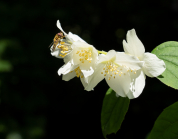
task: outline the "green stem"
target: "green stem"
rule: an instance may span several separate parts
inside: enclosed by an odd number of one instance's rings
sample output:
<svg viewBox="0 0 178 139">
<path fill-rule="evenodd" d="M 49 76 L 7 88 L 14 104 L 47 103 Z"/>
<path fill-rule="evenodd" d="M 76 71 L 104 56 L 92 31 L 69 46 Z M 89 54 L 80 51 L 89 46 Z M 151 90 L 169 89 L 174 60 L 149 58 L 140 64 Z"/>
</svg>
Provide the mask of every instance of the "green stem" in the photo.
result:
<svg viewBox="0 0 178 139">
<path fill-rule="evenodd" d="M 105 54 L 106 56 L 107 52 L 103 51 L 98 51 L 98 54 Z"/>
</svg>

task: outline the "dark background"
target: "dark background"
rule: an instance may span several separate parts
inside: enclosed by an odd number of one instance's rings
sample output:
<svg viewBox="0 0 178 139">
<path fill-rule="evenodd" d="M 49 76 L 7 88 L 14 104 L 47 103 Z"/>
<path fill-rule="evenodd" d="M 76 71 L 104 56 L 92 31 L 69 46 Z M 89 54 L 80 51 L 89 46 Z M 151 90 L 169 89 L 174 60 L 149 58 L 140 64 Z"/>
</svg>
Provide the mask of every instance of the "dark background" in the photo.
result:
<svg viewBox="0 0 178 139">
<path fill-rule="evenodd" d="M 59 30 L 56 25 L 56 21 L 59 19 L 64 30 L 68 33 L 69 31 L 78 35 L 89 43 L 93 45 L 99 50 L 103 50 L 107 51 L 113 49 L 117 51 L 123 51 L 122 40 L 126 38 L 126 34 L 128 30 L 135 28 L 137 35 L 143 43 L 147 52 L 151 52 L 156 46 L 166 41 L 178 41 L 178 0 L 159 0 L 155 1 L 145 0 L 109 0 L 105 1 L 101 0 L 79 0 L 75 1 L 69 0 L 25 0 L 20 0 L 12 1 L 8 1 L 0 1 L 0 139 L 45 139 L 76 138 L 80 139 L 91 138 L 103 139 L 100 122 L 100 115 L 104 96 L 108 86 L 104 80 L 96 86 L 94 91 L 88 92 L 83 90 L 83 86 L 78 78 L 74 78 L 68 82 L 63 81 L 61 76 L 58 76 L 57 71 L 63 64 L 63 60 L 51 56 L 49 47 L 55 35 Z M 120 130 L 115 134 L 110 134 L 109 139 L 129 139 L 133 138 L 140 139 L 146 139 L 146 138 L 153 126 L 154 122 L 163 109 L 178 100 L 178 94 L 176 90 L 166 86 L 157 79 L 147 77 L 144 91 L 137 99 L 131 100 L 130 107 Z"/>
</svg>

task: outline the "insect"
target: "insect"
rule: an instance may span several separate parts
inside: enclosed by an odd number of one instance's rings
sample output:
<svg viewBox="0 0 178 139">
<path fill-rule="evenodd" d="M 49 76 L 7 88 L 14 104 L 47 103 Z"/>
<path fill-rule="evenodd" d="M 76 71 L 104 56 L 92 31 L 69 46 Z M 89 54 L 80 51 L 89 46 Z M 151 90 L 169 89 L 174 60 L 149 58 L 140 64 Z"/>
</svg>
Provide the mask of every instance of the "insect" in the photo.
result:
<svg viewBox="0 0 178 139">
<path fill-rule="evenodd" d="M 57 33 L 54 38 L 53 41 L 50 46 L 53 44 L 52 51 L 54 51 L 57 45 L 61 40 L 62 39 L 65 37 L 63 33 L 64 32 L 59 32 L 61 33 Z"/>
</svg>

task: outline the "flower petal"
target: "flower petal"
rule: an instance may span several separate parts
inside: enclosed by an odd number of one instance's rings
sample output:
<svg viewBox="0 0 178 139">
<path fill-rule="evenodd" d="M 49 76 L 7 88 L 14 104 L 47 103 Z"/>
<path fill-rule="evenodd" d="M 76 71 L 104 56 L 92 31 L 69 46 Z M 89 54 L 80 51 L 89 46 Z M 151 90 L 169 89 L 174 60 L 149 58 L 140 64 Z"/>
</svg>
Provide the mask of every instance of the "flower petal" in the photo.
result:
<svg viewBox="0 0 178 139">
<path fill-rule="evenodd" d="M 58 73 L 59 77 L 62 73 L 63 75 L 67 74 L 72 71 L 78 67 L 78 65 L 74 65 L 70 62 L 69 62 L 65 64 L 58 70 Z"/>
<path fill-rule="evenodd" d="M 102 63 L 102 62 L 110 60 L 108 58 L 108 56 L 107 58 L 105 54 L 99 54 L 98 59 L 98 63 Z"/>
<path fill-rule="evenodd" d="M 59 76 L 70 69 L 71 67 L 71 63 L 69 62 L 65 64 L 58 70 L 58 74 Z"/>
<path fill-rule="evenodd" d="M 145 53 L 143 57 L 143 60 L 145 63 L 143 67 L 143 70 L 146 75 L 150 77 L 156 77 L 160 75 L 165 71 L 166 67 L 166 66 L 163 60 L 159 59 L 155 54 L 149 53 Z"/>
<path fill-rule="evenodd" d="M 76 76 L 76 74 L 73 70 L 73 72 L 70 72 L 64 75 L 63 74 L 62 80 L 67 81 L 68 81 Z"/>
<path fill-rule="evenodd" d="M 69 54 L 65 56 L 63 60 L 64 60 L 64 63 L 68 63 L 69 61 L 74 65 L 72 57 L 72 53 L 70 52 Z"/>
<path fill-rule="evenodd" d="M 142 70 L 138 70 L 136 74 L 132 74 L 131 77 L 132 78 L 131 81 L 129 93 L 127 95 L 129 99 L 137 98 L 142 92 L 144 88 L 145 84 L 145 78 L 146 78 Z"/>
<path fill-rule="evenodd" d="M 85 88 L 88 84 L 87 85 L 86 80 L 88 80 L 87 78 L 85 81 L 85 78 L 81 78 L 80 76 L 80 79 L 82 83 L 82 84 L 84 87 Z"/>
<path fill-rule="evenodd" d="M 116 51 L 115 50 L 112 50 L 108 51 L 109 52 L 105 55 L 106 54 L 101 54 L 99 55 L 99 59 L 98 63 L 102 63 L 107 62 L 110 60 L 113 60 L 113 62 L 116 58 Z"/>
<path fill-rule="evenodd" d="M 116 57 L 116 61 L 115 62 L 120 64 L 118 65 L 122 65 L 128 67 L 133 70 L 136 70 L 141 69 L 144 63 L 144 62 L 139 60 L 137 57 L 128 55 L 123 52 L 117 52 Z"/>
<path fill-rule="evenodd" d="M 106 81 L 110 87 L 111 88 L 116 92 L 119 96 L 126 97 L 126 95 L 129 91 L 130 84 L 131 80 L 130 76 L 127 74 L 123 75 L 123 74 L 120 76 L 117 74 L 114 79 L 112 76 L 109 81 L 109 75 L 107 74 L 106 78 L 105 76 Z"/>
<path fill-rule="evenodd" d="M 123 46 L 125 53 L 133 55 L 137 57 L 142 57 L 143 53 L 144 55 L 145 49 L 142 43 L 137 36 L 135 31 L 133 28 L 131 31 L 130 29 L 127 33 L 127 44 L 125 40 L 123 40 Z"/>
<path fill-rule="evenodd" d="M 104 64 L 98 64 L 96 67 L 95 71 L 94 72 L 89 78 L 88 81 L 89 79 L 88 83 L 89 82 L 87 86 L 86 85 L 85 90 L 90 91 L 102 80 L 104 79 L 104 75 L 102 74 L 101 73 L 102 70 L 104 66 Z"/>
<path fill-rule="evenodd" d="M 58 19 L 57 22 L 57 27 L 65 34 L 63 35 L 67 35 L 68 34 L 64 32 Z"/>
<path fill-rule="evenodd" d="M 87 43 L 77 35 L 70 32 L 69 32 L 67 36 L 65 36 L 73 42 L 80 41 L 80 42 L 84 42 Z"/>
<path fill-rule="evenodd" d="M 94 72 L 93 68 L 91 66 L 90 69 L 83 69 L 83 67 L 80 67 L 81 70 L 85 78 L 86 78 L 93 74 Z"/>
</svg>

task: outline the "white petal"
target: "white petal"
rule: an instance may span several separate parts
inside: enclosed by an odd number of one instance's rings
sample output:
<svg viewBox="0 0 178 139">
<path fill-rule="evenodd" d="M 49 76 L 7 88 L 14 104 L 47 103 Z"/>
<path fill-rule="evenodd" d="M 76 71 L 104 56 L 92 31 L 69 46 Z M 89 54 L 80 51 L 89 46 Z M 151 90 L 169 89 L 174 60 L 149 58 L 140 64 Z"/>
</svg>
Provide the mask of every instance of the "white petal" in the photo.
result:
<svg viewBox="0 0 178 139">
<path fill-rule="evenodd" d="M 140 70 L 135 73 L 137 74 L 132 74 L 131 78 L 132 77 L 130 86 L 130 90 L 128 94 L 127 95 L 129 99 L 137 98 L 142 92 L 144 88 L 145 84 L 145 76 L 142 70 Z"/>
<path fill-rule="evenodd" d="M 76 74 L 73 70 L 73 72 L 69 72 L 68 74 L 63 75 L 62 80 L 67 81 L 68 81 L 76 76 Z"/>
<path fill-rule="evenodd" d="M 86 81 L 85 82 L 85 78 L 81 78 L 80 76 L 80 79 L 82 83 L 82 84 L 84 87 L 84 88 L 88 85 Z"/>
<path fill-rule="evenodd" d="M 105 55 L 108 57 L 114 57 L 116 55 L 116 51 L 115 50 L 112 50 L 108 51 L 109 52 Z"/>
<path fill-rule="evenodd" d="M 72 34 L 70 31 L 66 37 L 73 42 L 80 41 L 80 42 L 84 42 L 87 43 L 77 35 L 76 34 Z"/>
<path fill-rule="evenodd" d="M 121 65 L 131 68 L 129 69 L 137 70 L 142 68 L 144 63 L 144 62 L 139 60 L 137 57 L 128 55 L 122 52 L 117 52 L 116 57 L 116 61 L 114 61 L 120 65 Z"/>
<path fill-rule="evenodd" d="M 74 65 L 70 63 L 72 62 L 69 62 L 65 64 L 58 70 L 58 73 L 59 77 L 62 73 L 63 75 L 67 74 L 72 71 L 78 67 L 78 65 Z"/>
<path fill-rule="evenodd" d="M 107 58 L 105 54 L 99 54 L 98 59 L 98 63 L 102 63 L 104 61 L 108 61 L 109 60 L 108 57 Z"/>
<path fill-rule="evenodd" d="M 124 39 L 123 41 L 123 43 L 124 51 L 128 54 L 129 54 L 133 55 L 137 57 L 142 57 L 143 53 L 144 55 L 145 49 L 142 43 L 137 36 L 135 31 L 133 28 L 131 31 L 130 29 L 127 33 L 127 44 Z"/>
<path fill-rule="evenodd" d="M 64 59 L 64 63 L 68 63 L 69 61 L 73 64 L 72 56 L 72 52 L 71 52 L 65 56 Z"/>
<path fill-rule="evenodd" d="M 71 63 L 69 62 L 65 64 L 58 70 L 58 74 L 59 76 L 67 71 L 71 68 Z"/>
<path fill-rule="evenodd" d="M 63 35 L 67 35 L 68 34 L 64 32 L 58 19 L 57 22 L 57 27 L 65 34 Z"/>
<path fill-rule="evenodd" d="M 86 78 L 93 74 L 94 72 L 93 68 L 91 66 L 90 69 L 82 69 L 82 67 L 80 67 L 81 70 L 85 78 Z"/>
<path fill-rule="evenodd" d="M 123 75 L 123 74 L 120 76 L 117 74 L 114 79 L 112 76 L 109 81 L 109 75 L 107 74 L 106 78 L 105 76 L 106 81 L 110 87 L 111 88 L 116 92 L 119 96 L 126 97 L 126 95 L 129 91 L 130 84 L 131 80 L 130 76 L 127 74 Z"/>
<path fill-rule="evenodd" d="M 143 70 L 146 75 L 150 77 L 156 77 L 160 75 L 165 71 L 166 67 L 166 66 L 163 60 L 160 60 L 155 54 L 149 53 L 145 53 L 143 57 L 143 60 L 145 63 L 143 67 Z"/>
<path fill-rule="evenodd" d="M 98 63 L 108 62 L 109 60 L 113 60 L 113 62 L 116 58 L 116 51 L 115 50 L 112 50 L 108 51 L 109 52 L 105 55 L 103 54 L 99 55 L 99 59 Z"/>
<path fill-rule="evenodd" d="M 101 73 L 102 70 L 104 66 L 104 64 L 98 64 L 96 67 L 95 71 L 94 72 L 89 78 L 89 82 L 87 86 L 86 85 L 85 90 L 90 91 L 102 80 L 104 79 L 104 75 L 102 74 Z"/>
<path fill-rule="evenodd" d="M 97 60 L 98 62 L 98 52 L 94 46 L 92 46 L 92 63 L 93 61 L 95 65 Z"/>
</svg>

